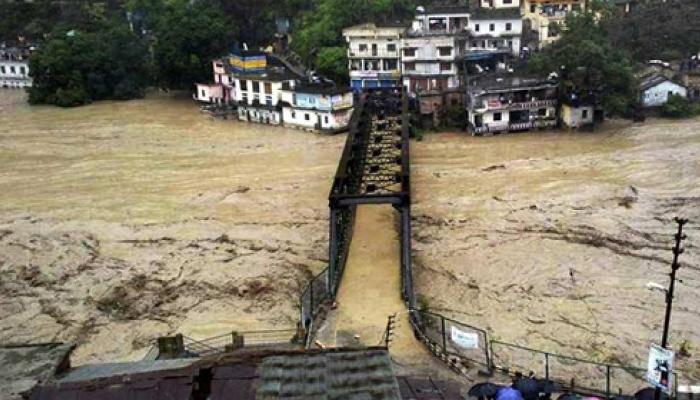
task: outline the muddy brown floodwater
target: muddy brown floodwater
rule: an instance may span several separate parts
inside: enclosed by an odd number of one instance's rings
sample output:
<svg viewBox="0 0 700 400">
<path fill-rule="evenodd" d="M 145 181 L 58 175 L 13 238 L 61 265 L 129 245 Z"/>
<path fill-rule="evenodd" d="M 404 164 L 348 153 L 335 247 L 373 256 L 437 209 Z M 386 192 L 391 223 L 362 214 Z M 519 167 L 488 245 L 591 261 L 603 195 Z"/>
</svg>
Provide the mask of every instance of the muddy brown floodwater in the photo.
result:
<svg viewBox="0 0 700 400">
<path fill-rule="evenodd" d="M 130 102 L 103 102 L 75 109 L 27 106 L 20 91 L 0 91 L 0 342 L 67 340 L 78 342 L 75 363 L 140 358 L 154 337 L 178 331 L 199 339 L 233 330 L 294 327 L 297 317 L 298 295 L 308 279 L 327 264 L 327 195 L 345 136 L 325 136 L 300 131 L 211 119 L 199 113 L 190 100 L 158 95 Z M 488 329 L 497 338 L 550 351 L 643 366 L 649 343 L 659 338 L 664 306 L 663 294 L 645 290 L 647 281 L 666 283 L 675 214 L 691 218 L 672 322 L 671 342 L 676 350 L 685 340 L 691 355 L 678 359 L 685 374 L 700 380 L 700 224 L 700 121 L 651 121 L 641 126 L 610 122 L 598 133 L 536 133 L 475 139 L 461 134 L 430 134 L 421 142 L 412 142 L 413 220 L 416 288 L 430 306 L 465 322 Z"/>
</svg>

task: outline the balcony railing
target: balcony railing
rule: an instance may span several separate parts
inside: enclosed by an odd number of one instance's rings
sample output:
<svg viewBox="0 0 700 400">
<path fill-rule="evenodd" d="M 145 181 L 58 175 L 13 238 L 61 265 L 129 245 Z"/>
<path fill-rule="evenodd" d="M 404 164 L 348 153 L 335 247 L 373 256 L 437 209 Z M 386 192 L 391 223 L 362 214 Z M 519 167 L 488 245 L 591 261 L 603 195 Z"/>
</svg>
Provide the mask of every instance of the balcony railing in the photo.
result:
<svg viewBox="0 0 700 400">
<path fill-rule="evenodd" d="M 368 57 L 391 58 L 399 58 L 399 53 L 398 49 L 393 51 L 383 50 L 366 50 L 362 51 L 354 49 L 348 50 L 348 57 Z"/>
<path fill-rule="evenodd" d="M 547 99 L 543 100 L 539 100 L 523 102 L 511 102 L 509 103 L 497 101 L 483 101 L 482 106 L 478 109 L 485 110 L 500 110 L 504 109 L 511 110 L 522 110 L 535 109 L 545 107 L 553 107 L 557 105 L 557 100 L 553 99 Z"/>
<path fill-rule="evenodd" d="M 495 133 L 507 131 L 518 131 L 527 130 L 535 128 L 539 129 L 556 127 L 557 123 L 556 119 L 542 119 L 533 121 L 506 123 L 491 123 L 478 127 L 475 126 L 469 122 L 469 130 L 474 134 L 479 135 L 489 133 Z"/>
</svg>

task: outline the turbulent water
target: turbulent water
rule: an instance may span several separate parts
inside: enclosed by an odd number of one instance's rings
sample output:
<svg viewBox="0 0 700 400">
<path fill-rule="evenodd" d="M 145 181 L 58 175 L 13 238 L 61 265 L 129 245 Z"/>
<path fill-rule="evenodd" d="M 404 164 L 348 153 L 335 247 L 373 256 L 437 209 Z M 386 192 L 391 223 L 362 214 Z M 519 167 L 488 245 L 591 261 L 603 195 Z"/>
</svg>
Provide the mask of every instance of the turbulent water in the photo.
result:
<svg viewBox="0 0 700 400">
<path fill-rule="evenodd" d="M 0 342 L 64 340 L 78 342 L 75 362 L 139 358 L 155 336 L 178 332 L 201 338 L 235 330 L 294 327 L 297 317 L 297 297 L 305 282 L 327 262 L 327 195 L 345 136 L 327 136 L 287 129 L 211 119 L 200 113 L 190 100 L 158 95 L 130 102 L 103 102 L 75 109 L 27 106 L 20 91 L 0 91 Z M 413 215 L 416 287 L 430 306 L 490 331 L 494 337 L 551 351 L 643 366 L 649 343 L 658 339 L 663 318 L 663 294 L 645 290 L 647 281 L 667 282 L 675 214 L 691 218 L 672 322 L 671 342 L 676 350 L 685 340 L 691 355 L 678 359 L 685 373 L 700 380 L 700 229 L 700 120 L 672 122 L 654 121 L 641 125 L 610 123 L 598 133 L 535 133 L 475 139 L 461 134 L 429 134 L 423 142 L 412 142 Z"/>
</svg>

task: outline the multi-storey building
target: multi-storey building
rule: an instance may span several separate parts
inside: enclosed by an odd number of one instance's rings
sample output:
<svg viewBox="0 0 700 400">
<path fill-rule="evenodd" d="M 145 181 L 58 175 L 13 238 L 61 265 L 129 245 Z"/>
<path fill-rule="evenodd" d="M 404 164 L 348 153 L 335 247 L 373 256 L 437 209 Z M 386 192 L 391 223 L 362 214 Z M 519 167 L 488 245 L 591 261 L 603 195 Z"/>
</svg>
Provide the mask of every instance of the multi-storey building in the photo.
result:
<svg viewBox="0 0 700 400">
<path fill-rule="evenodd" d="M 12 88 L 31 87 L 32 83 L 32 79 L 29 75 L 28 52 L 15 48 L 11 48 L 9 49 L 0 49 L 0 87 L 8 87 Z"/>
<path fill-rule="evenodd" d="M 469 82 L 467 89 L 467 110 L 468 130 L 474 135 L 480 135 L 512 131 L 520 131 L 535 128 L 545 128 L 557 126 L 557 82 L 535 78 L 527 78 L 508 75 L 487 75 L 474 78 Z"/>
<path fill-rule="evenodd" d="M 541 48 L 557 40 L 565 28 L 565 23 L 567 16 L 571 13 L 575 13 L 583 11 L 586 6 L 586 0 L 523 0 L 522 9 L 523 15 L 523 19 L 527 21 L 531 33 L 534 38 L 536 48 Z"/>
<path fill-rule="evenodd" d="M 348 57 L 351 85 L 354 91 L 358 91 L 364 88 L 391 87 L 400 85 L 401 72 L 400 67 L 400 43 L 405 27 L 387 26 L 379 26 L 371 23 L 350 27 L 343 30 L 343 35 L 348 45 L 347 53 Z"/>
<path fill-rule="evenodd" d="M 194 98 L 204 103 L 234 105 L 239 120 L 276 125 L 283 125 L 321 130 L 339 130 L 347 127 L 353 110 L 353 97 L 349 88 L 339 88 L 332 84 L 307 82 L 305 77 L 301 77 L 280 66 L 269 65 L 265 53 L 254 51 L 240 51 L 221 59 L 217 59 L 212 62 L 214 83 L 198 84 Z"/>
<path fill-rule="evenodd" d="M 449 89 L 457 88 L 460 84 L 456 60 L 459 55 L 457 44 L 459 40 L 465 41 L 468 36 L 468 28 L 469 14 L 466 7 L 438 7 L 426 9 L 419 7 L 418 12 L 411 26 L 406 32 L 401 42 L 401 60 L 403 83 L 410 93 L 427 92 L 435 91 L 440 92 Z"/>
<path fill-rule="evenodd" d="M 338 87 L 332 84 L 318 83 L 312 83 L 301 81 L 297 81 L 290 84 L 285 83 L 282 88 L 281 96 L 283 121 L 285 126 L 291 126 L 319 130 L 339 130 L 348 126 L 353 110 L 353 95 L 351 89 Z"/>
<path fill-rule="evenodd" d="M 502 3 L 508 0 L 493 0 L 498 2 L 500 8 L 487 8 L 483 6 L 479 9 L 472 13 L 469 23 L 469 28 L 470 34 L 468 51 L 481 51 L 485 50 L 497 52 L 498 51 L 515 56 L 519 56 L 521 48 L 522 22 L 518 0 L 510 0 L 518 6 L 506 7 Z"/>
</svg>

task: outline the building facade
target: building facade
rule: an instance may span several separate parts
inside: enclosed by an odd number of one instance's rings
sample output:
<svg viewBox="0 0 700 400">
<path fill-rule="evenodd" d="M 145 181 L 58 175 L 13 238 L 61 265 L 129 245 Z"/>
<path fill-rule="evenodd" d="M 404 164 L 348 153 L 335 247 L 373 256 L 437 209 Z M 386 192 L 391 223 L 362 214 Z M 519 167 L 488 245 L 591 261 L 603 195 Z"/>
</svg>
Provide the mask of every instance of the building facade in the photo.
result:
<svg viewBox="0 0 700 400">
<path fill-rule="evenodd" d="M 584 11 L 586 6 L 586 0 L 523 0 L 522 9 L 523 19 L 527 21 L 535 47 L 540 49 L 552 43 L 560 38 L 562 32 L 566 29 L 565 22 L 568 15 Z"/>
<path fill-rule="evenodd" d="M 343 29 L 343 35 L 348 45 L 347 51 L 350 75 L 351 86 L 353 90 L 359 91 L 365 88 L 390 87 L 399 86 L 401 77 L 400 54 L 401 38 L 405 29 L 404 27 L 384 27 L 373 24 L 363 24 Z"/>
<path fill-rule="evenodd" d="M 642 80 L 640 84 L 639 95 L 640 93 L 640 102 L 643 107 L 657 107 L 662 106 L 667 103 L 669 95 L 676 95 L 684 97 L 688 97 L 688 92 L 686 87 L 678 83 L 674 82 L 670 79 L 660 74 L 655 74 Z"/>
<path fill-rule="evenodd" d="M 513 56 L 519 56 L 521 50 L 522 24 L 522 20 L 519 7 L 503 7 L 499 8 L 482 8 L 473 13 L 469 22 L 469 29 L 470 33 L 469 46 L 469 51 L 481 51 L 485 50 L 494 51 L 504 51 Z"/>
<path fill-rule="evenodd" d="M 468 131 L 474 135 L 481 135 L 505 132 L 555 127 L 557 123 L 557 83 L 546 80 L 511 76 L 488 75 L 471 79 L 467 88 L 467 111 Z"/>
<path fill-rule="evenodd" d="M 29 74 L 28 53 L 16 48 L 10 49 L 0 49 L 0 87 L 13 88 L 17 88 L 32 87 L 32 80 Z"/>
<path fill-rule="evenodd" d="M 290 126 L 318 130 L 339 130 L 348 126 L 353 110 L 353 94 L 349 88 L 341 88 L 327 84 L 311 84 L 297 81 L 292 84 L 284 84 L 281 94 L 283 119 L 285 126 Z"/>
</svg>

